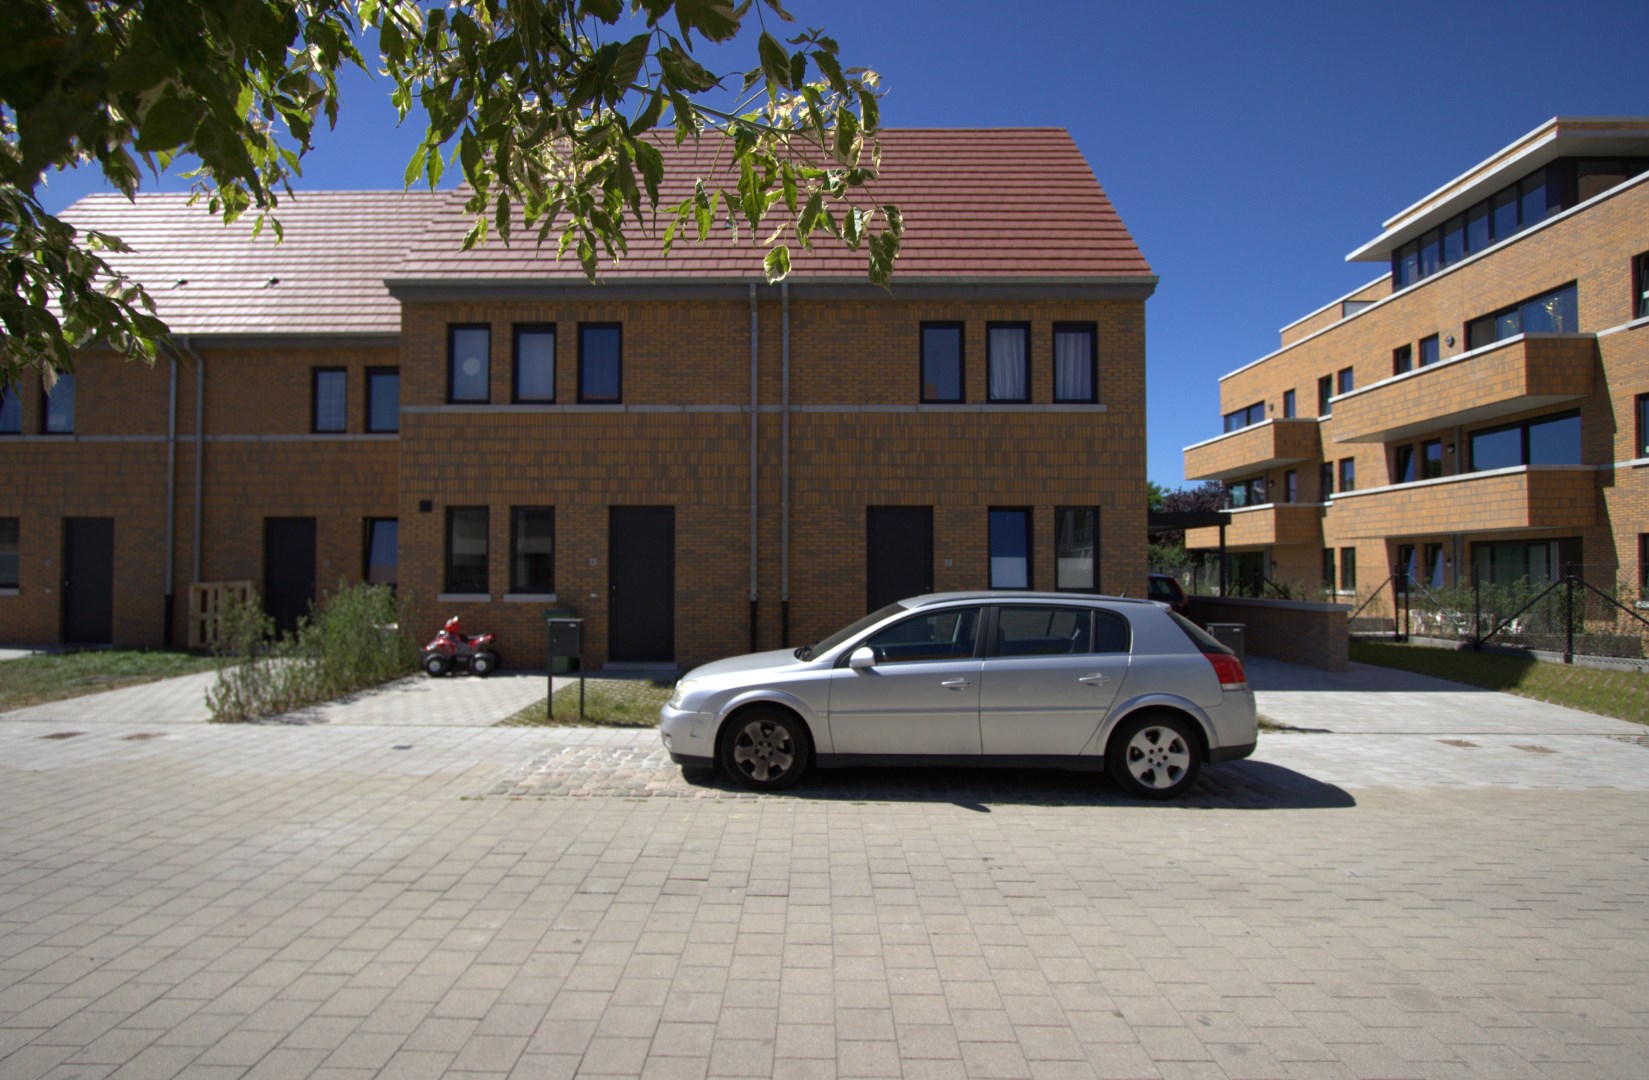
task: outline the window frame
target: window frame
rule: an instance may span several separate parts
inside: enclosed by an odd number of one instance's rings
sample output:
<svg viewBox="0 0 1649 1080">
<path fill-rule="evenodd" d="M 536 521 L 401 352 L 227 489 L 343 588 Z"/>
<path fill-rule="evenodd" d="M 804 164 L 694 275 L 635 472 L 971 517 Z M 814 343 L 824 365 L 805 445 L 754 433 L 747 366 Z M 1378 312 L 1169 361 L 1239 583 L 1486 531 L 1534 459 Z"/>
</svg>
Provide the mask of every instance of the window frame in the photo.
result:
<svg viewBox="0 0 1649 1080">
<path fill-rule="evenodd" d="M 1323 461 L 1319 467 L 1319 502 L 1326 502 L 1330 500 L 1334 492 L 1334 461 Z"/>
<path fill-rule="evenodd" d="M 1420 340 L 1415 360 L 1417 370 L 1441 362 L 1440 335 L 1434 333 Z M 1427 360 L 1428 352 L 1431 358 Z"/>
<path fill-rule="evenodd" d="M 363 551 L 361 581 L 367 584 L 386 584 L 393 592 L 398 586 L 398 531 L 399 519 L 395 517 L 368 517 L 363 520 Z M 373 582 L 371 574 L 373 565 L 372 554 L 375 527 L 382 524 L 394 524 L 396 531 L 395 553 L 396 557 L 394 564 L 396 580 L 388 582 Z"/>
<path fill-rule="evenodd" d="M 1556 297 L 1563 293 L 1573 291 L 1575 298 L 1576 329 L 1555 331 L 1559 333 L 1579 333 L 1579 313 L 1578 280 L 1570 280 L 1562 285 L 1531 295 L 1515 303 L 1467 320 L 1463 328 L 1463 335 L 1468 349 L 1485 348 L 1528 332 L 1523 325 L 1522 313 L 1525 308 Z M 1501 320 L 1513 314 L 1518 315 L 1518 326 L 1515 331 L 1505 334 L 1499 332 Z M 1483 326 L 1492 327 L 1495 336 L 1485 341 L 1473 329 Z M 1540 334 L 1549 331 L 1533 331 Z"/>
<path fill-rule="evenodd" d="M 1629 321 L 1641 318 L 1649 317 L 1649 250 L 1635 256 L 1632 261 L 1632 292 L 1628 309 L 1631 314 Z"/>
<path fill-rule="evenodd" d="M 446 507 L 443 560 L 443 593 L 462 595 L 490 595 L 490 508 L 485 505 L 453 505 Z M 482 588 L 460 588 L 455 579 L 453 557 L 454 525 L 460 513 L 478 513 L 483 526 L 484 547 L 481 556 L 480 579 Z"/>
<path fill-rule="evenodd" d="M 1293 389 L 1284 390 L 1283 397 L 1283 419 L 1292 419 L 1296 418 L 1297 412 L 1297 406 L 1296 391 Z"/>
<path fill-rule="evenodd" d="M 1054 506 L 1054 562 L 1055 572 L 1054 591 L 1091 594 L 1100 592 L 1100 556 L 1101 550 L 1100 509 L 1097 505 L 1083 506 L 1067 506 Z M 1087 513 L 1091 515 L 1091 527 L 1093 543 L 1091 571 L 1092 583 L 1087 586 L 1065 586 L 1060 584 L 1060 552 L 1061 529 L 1063 514 Z"/>
<path fill-rule="evenodd" d="M 511 506 L 510 511 L 510 572 L 509 595 L 553 595 L 555 591 L 555 506 L 536 505 L 532 506 Z M 520 552 L 519 547 L 523 515 L 543 512 L 548 518 L 550 544 L 548 581 L 541 587 L 525 583 L 518 577 Z"/>
<path fill-rule="evenodd" d="M 1336 393 L 1332 396 L 1342 396 L 1351 392 L 1355 389 L 1354 367 L 1349 366 L 1338 370 L 1335 379 L 1335 384 Z"/>
<path fill-rule="evenodd" d="M 395 365 L 367 367 L 364 374 L 365 385 L 363 423 L 363 431 L 372 434 L 399 434 L 400 382 L 400 367 Z M 387 428 L 375 426 L 373 422 L 374 380 L 391 374 L 396 380 L 396 405 L 394 426 Z"/>
<path fill-rule="evenodd" d="M 623 323 L 612 321 L 582 322 L 578 322 L 578 392 L 577 399 L 579 404 L 609 405 L 622 404 L 624 400 L 623 377 L 624 362 Z M 616 369 L 615 374 L 616 392 L 612 398 L 590 398 L 586 391 L 587 354 L 586 335 L 591 330 L 613 330 L 617 336 Z"/>
<path fill-rule="evenodd" d="M 1034 525 L 1033 508 L 1029 506 L 988 506 L 987 511 L 987 580 L 991 589 L 1032 591 L 1035 587 L 1034 566 Z M 996 584 L 994 563 L 996 558 L 992 544 L 992 523 L 996 514 L 1021 513 L 1024 519 L 1024 555 L 1026 584 L 1020 586 Z"/>
<path fill-rule="evenodd" d="M 341 366 L 312 366 L 311 371 L 311 434 L 343 434 L 348 432 L 348 368 Z M 323 377 L 336 376 L 341 378 L 343 386 L 343 398 L 342 407 L 339 411 L 339 427 L 320 427 L 321 384 Z"/>
<path fill-rule="evenodd" d="M 1417 474 L 1421 480 L 1436 479 L 1444 477 L 1443 443 L 1441 438 L 1424 440 L 1420 444 L 1419 463 L 1417 467 Z M 1432 460 L 1428 450 L 1435 446 L 1437 450 L 1437 476 L 1429 476 L 1429 466 Z"/>
<path fill-rule="evenodd" d="M 471 322 L 467 323 L 449 323 L 447 338 L 447 361 L 446 404 L 491 404 L 491 348 L 492 328 L 490 323 Z M 457 355 L 456 340 L 459 333 L 464 331 L 483 331 L 486 338 L 486 355 L 483 360 L 484 371 L 481 380 L 486 392 L 480 397 L 456 397 L 457 383 Z"/>
<path fill-rule="evenodd" d="M 511 404 L 554 404 L 557 399 L 557 371 L 559 359 L 559 336 L 556 322 L 512 323 L 511 335 L 512 347 L 511 385 Z M 552 343 L 549 378 L 550 392 L 548 397 L 523 397 L 521 391 L 521 365 L 522 361 L 521 342 L 524 334 L 541 334 L 548 333 Z"/>
<path fill-rule="evenodd" d="M 13 405 L 16 427 L 0 427 L 0 436 L 11 435 L 21 435 L 23 428 L 23 400 L 18 387 L 7 387 L 0 384 L 0 416 L 4 415 L 5 408 L 7 404 Z"/>
<path fill-rule="evenodd" d="M 1508 423 L 1467 430 L 1464 434 L 1468 473 L 1491 471 L 1496 468 L 1530 467 L 1530 427 L 1559 421 L 1574 420 L 1581 424 L 1580 432 L 1582 441 L 1579 457 L 1584 458 L 1584 424 L 1580 409 L 1571 409 L 1554 413 L 1531 417 Z M 1481 436 L 1498 434 L 1517 429 L 1520 434 L 1520 460 L 1517 465 L 1480 468 L 1476 464 L 1475 439 Z M 1555 464 L 1584 464 L 1581 462 Z"/>
<path fill-rule="evenodd" d="M 76 432 L 76 417 L 78 397 L 78 388 L 76 374 L 72 372 L 59 373 L 56 385 L 50 390 L 46 389 L 43 380 L 41 385 L 39 426 L 41 435 L 58 436 L 73 436 Z M 51 395 L 64 385 L 66 380 L 69 388 L 70 403 L 68 427 L 52 427 Z"/>
<path fill-rule="evenodd" d="M 1224 433 L 1228 434 L 1254 426 L 1264 422 L 1266 413 L 1264 399 L 1250 405 L 1224 414 L 1223 419 Z M 1233 421 L 1239 419 L 1243 422 L 1233 425 Z"/>
<path fill-rule="evenodd" d="M 1297 470 L 1290 469 L 1284 472 L 1284 501 L 1288 504 L 1298 503 L 1298 479 Z"/>
<path fill-rule="evenodd" d="M 1405 443 L 1393 447 L 1391 463 L 1391 483 L 1402 484 L 1416 482 L 1420 477 L 1415 444 Z"/>
<path fill-rule="evenodd" d="M 986 321 L 985 328 L 986 356 L 986 401 L 993 404 L 1029 404 L 1032 400 L 1032 378 L 1031 333 L 1032 325 L 1029 321 L 1013 320 Z M 1013 398 L 996 396 L 992 389 L 995 364 L 991 343 L 993 330 L 1015 330 L 1021 331 L 1024 347 L 1022 382 L 1024 390 L 1023 396 Z"/>
<path fill-rule="evenodd" d="M 1332 409 L 1331 400 L 1334 395 L 1334 375 L 1330 374 L 1319 377 L 1318 382 L 1318 418 L 1324 418 L 1332 415 Z"/>
<path fill-rule="evenodd" d="M 1050 340 L 1052 361 L 1051 365 L 1052 393 L 1051 401 L 1069 404 L 1098 403 L 1098 377 L 1097 322 L 1059 321 L 1052 324 Z M 1059 388 L 1059 351 L 1058 346 L 1060 334 L 1086 333 L 1089 342 L 1088 361 L 1089 395 L 1085 397 L 1073 397 L 1061 396 Z M 1029 352 L 1027 347 L 1027 366 L 1029 363 Z"/>
<path fill-rule="evenodd" d="M 1635 428 L 1634 458 L 1649 458 L 1649 393 L 1637 394 L 1634 400 Z"/>
<path fill-rule="evenodd" d="M 959 320 L 924 320 L 919 323 L 918 348 L 918 401 L 924 404 L 964 404 L 967 398 L 966 377 L 966 323 Z M 956 367 L 957 397 L 928 397 L 927 392 L 927 335 L 930 330 L 954 330 L 957 335 Z"/>
<path fill-rule="evenodd" d="M 21 590 L 21 517 L 0 517 L 0 590 Z M 10 581 L 5 576 L 8 560 L 10 567 Z M 4 535 L 8 532 L 12 533 L 9 542 Z M 9 560 L 7 558 L 6 547 L 10 547 Z"/>
<path fill-rule="evenodd" d="M 1341 547 L 1339 553 L 1339 592 L 1356 594 L 1356 547 Z"/>
<path fill-rule="evenodd" d="M 1393 349 L 1393 375 L 1402 375 L 1414 369 L 1414 349 L 1412 344 L 1403 344 Z"/>
<path fill-rule="evenodd" d="M 1347 458 L 1339 459 L 1337 475 L 1337 490 L 1342 493 L 1356 491 L 1355 474 L 1355 457 Z"/>
</svg>

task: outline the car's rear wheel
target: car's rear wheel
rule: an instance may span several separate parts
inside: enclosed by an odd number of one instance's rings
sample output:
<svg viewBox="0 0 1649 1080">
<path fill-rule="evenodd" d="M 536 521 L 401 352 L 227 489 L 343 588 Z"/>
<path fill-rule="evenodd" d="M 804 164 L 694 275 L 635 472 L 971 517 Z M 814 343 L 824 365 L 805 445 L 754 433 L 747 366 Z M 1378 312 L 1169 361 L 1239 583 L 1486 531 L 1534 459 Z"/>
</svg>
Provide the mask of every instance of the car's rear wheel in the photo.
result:
<svg viewBox="0 0 1649 1080">
<path fill-rule="evenodd" d="M 1193 784 L 1200 768 L 1200 746 L 1190 721 L 1173 713 L 1156 712 L 1129 719 L 1119 726 L 1109 742 L 1105 757 L 1107 770 L 1114 781 L 1128 793 L 1140 798 L 1165 799 L 1180 795 Z"/>
<path fill-rule="evenodd" d="M 729 776 L 742 785 L 753 790 L 775 790 L 790 787 L 800 779 L 811 759 L 811 742 L 805 726 L 794 714 L 779 709 L 757 708 L 740 713 L 731 720 L 721 746 L 722 765 Z"/>
</svg>

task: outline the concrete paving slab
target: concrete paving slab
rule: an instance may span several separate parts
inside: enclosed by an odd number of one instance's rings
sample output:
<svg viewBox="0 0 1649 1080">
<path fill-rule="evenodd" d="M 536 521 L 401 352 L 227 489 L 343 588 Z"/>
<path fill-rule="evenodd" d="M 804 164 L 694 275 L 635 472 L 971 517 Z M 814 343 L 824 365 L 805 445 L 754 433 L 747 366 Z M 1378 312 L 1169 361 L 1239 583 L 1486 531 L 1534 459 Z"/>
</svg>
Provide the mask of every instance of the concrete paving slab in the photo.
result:
<svg viewBox="0 0 1649 1080">
<path fill-rule="evenodd" d="M 0 714 L 0 722 L 29 722 L 88 725 L 131 723 L 158 725 L 200 723 L 210 719 L 205 694 L 216 678 L 216 672 L 202 672 L 43 704 Z"/>
</svg>

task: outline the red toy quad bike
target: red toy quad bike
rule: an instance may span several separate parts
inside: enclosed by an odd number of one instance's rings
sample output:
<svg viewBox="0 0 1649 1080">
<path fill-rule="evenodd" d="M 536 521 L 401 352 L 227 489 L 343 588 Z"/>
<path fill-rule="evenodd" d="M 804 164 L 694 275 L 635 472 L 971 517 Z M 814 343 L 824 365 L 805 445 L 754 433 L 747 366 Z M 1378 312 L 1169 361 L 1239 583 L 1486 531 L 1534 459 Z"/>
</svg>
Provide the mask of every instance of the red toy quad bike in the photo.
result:
<svg viewBox="0 0 1649 1080">
<path fill-rule="evenodd" d="M 486 677 L 498 668 L 502 659 L 494 647 L 495 635 L 490 633 L 468 636 L 462 633 L 458 617 L 454 616 L 448 620 L 441 631 L 421 650 L 421 665 L 424 671 L 432 677 L 442 677 L 457 669 L 466 668 L 477 677 Z"/>
</svg>

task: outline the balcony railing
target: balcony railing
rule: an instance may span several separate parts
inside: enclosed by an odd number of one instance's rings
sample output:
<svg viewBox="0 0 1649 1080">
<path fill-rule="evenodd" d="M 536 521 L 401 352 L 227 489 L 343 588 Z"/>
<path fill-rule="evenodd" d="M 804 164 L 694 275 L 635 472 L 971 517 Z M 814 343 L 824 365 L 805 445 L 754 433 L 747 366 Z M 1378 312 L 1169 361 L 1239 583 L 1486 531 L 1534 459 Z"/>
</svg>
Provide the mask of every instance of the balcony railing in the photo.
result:
<svg viewBox="0 0 1649 1080">
<path fill-rule="evenodd" d="M 1592 527 L 1598 523 L 1597 472 L 1591 465 L 1521 466 L 1336 494 L 1326 513 L 1331 532 L 1347 539 Z"/>
<path fill-rule="evenodd" d="M 1184 448 L 1186 476 L 1192 480 L 1223 480 L 1321 457 L 1320 423 L 1313 418 L 1269 420 Z"/>
<path fill-rule="evenodd" d="M 1226 548 L 1299 545 L 1321 547 L 1323 503 L 1271 503 L 1231 510 L 1225 538 Z M 1186 531 L 1186 545 L 1188 549 L 1212 550 L 1219 548 L 1219 528 L 1199 528 Z"/>
<path fill-rule="evenodd" d="M 1597 350 L 1595 334 L 1523 334 L 1363 387 L 1332 399 L 1333 421 L 1331 436 L 1335 442 L 1389 442 L 1586 397 L 1594 392 Z"/>
</svg>

